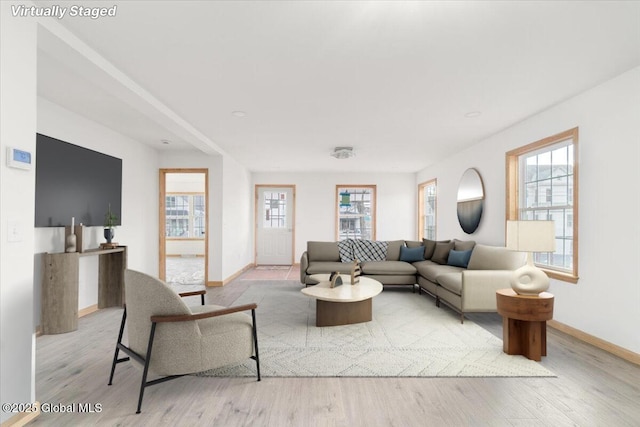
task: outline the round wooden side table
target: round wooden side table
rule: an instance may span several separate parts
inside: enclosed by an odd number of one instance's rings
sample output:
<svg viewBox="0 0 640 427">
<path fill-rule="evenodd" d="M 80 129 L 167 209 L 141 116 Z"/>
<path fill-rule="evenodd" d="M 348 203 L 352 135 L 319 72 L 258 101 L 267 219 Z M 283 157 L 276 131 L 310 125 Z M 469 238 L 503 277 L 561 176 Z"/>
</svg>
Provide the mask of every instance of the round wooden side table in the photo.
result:
<svg viewBox="0 0 640 427">
<path fill-rule="evenodd" d="M 547 292 L 543 292 L 536 296 L 520 295 L 511 289 L 496 290 L 497 306 L 497 311 L 503 318 L 503 352 L 512 355 L 520 354 L 532 360 L 540 361 L 542 356 L 547 356 L 546 341 L 546 321 L 552 319 L 553 313 L 554 296 Z"/>
</svg>

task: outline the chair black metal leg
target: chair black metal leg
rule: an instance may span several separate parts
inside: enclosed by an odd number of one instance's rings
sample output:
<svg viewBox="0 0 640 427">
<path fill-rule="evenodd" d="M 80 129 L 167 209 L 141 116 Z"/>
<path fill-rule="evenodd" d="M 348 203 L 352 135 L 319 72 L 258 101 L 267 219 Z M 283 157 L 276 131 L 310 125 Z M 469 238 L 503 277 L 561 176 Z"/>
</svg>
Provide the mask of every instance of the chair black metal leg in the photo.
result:
<svg viewBox="0 0 640 427">
<path fill-rule="evenodd" d="M 258 346 L 257 327 L 256 322 L 255 309 L 252 309 L 253 334 L 254 341 L 255 357 L 257 373 L 257 381 L 261 381 L 260 365 L 259 358 Z"/>
<path fill-rule="evenodd" d="M 116 364 L 118 363 L 119 350 L 120 350 L 119 346 L 121 343 L 127 315 L 126 307 L 125 305 L 123 314 L 119 333 L 116 348 L 114 354 L 114 356 L 110 375 L 108 385 L 112 385 L 112 382 L 115 371 Z"/>
<path fill-rule="evenodd" d="M 153 322 L 151 328 L 148 345 L 147 352 L 145 359 L 144 367 L 140 390 L 139 399 L 136 413 L 139 414 L 141 411 L 141 406 L 144 394 L 144 390 L 147 384 L 146 380 L 148 373 L 151 355 L 154 336 L 155 332 L 156 324 L 157 323 Z"/>
</svg>

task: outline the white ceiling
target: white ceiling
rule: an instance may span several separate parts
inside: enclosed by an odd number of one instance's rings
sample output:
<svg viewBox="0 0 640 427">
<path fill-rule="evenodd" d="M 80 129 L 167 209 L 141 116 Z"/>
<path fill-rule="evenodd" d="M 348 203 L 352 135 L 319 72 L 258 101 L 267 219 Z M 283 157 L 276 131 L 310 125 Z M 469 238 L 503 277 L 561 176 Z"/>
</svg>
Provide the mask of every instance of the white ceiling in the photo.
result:
<svg viewBox="0 0 640 427">
<path fill-rule="evenodd" d="M 263 1 L 225 2 L 186 1 L 91 1 L 90 6 L 117 6 L 117 17 L 96 19 L 65 17 L 42 31 L 39 40 L 38 83 L 39 95 L 159 149 L 195 149 L 211 154 L 226 153 L 253 171 L 347 171 L 415 172 L 578 93 L 640 65 L 640 2 L 541 2 Z M 341 161 L 328 156 L 335 146 L 353 146 L 357 157 Z M 78 2 L 37 2 L 41 5 L 69 6 Z M 468 119 L 465 114 L 478 111 L 482 115 Z M 245 117 L 235 117 L 234 110 L 247 112 Z M 55 30 L 61 24 L 70 34 Z"/>
</svg>

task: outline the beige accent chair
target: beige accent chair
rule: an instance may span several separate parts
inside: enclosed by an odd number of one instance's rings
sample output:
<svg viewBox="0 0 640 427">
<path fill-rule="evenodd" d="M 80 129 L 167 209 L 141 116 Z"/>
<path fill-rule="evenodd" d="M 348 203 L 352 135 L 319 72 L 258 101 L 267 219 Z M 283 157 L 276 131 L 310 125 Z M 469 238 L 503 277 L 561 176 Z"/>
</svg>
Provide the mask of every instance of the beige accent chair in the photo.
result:
<svg viewBox="0 0 640 427">
<path fill-rule="evenodd" d="M 200 372 L 224 366 L 250 358 L 256 360 L 257 380 L 261 380 L 255 315 L 256 303 L 228 308 L 214 305 L 204 305 L 205 290 L 178 294 L 164 282 L 143 273 L 131 270 L 125 270 L 125 289 L 126 301 L 108 385 L 112 385 L 116 364 L 133 359 L 144 366 L 136 414 L 140 413 L 145 387 L 167 381 L 188 374 Z M 201 295 L 202 306 L 188 307 L 180 297 Z M 127 319 L 128 347 L 122 343 L 124 329 Z M 149 373 L 161 377 L 147 382 Z M 121 350 L 130 357 L 119 358 Z M 241 312 L 251 310 L 251 316 Z"/>
</svg>

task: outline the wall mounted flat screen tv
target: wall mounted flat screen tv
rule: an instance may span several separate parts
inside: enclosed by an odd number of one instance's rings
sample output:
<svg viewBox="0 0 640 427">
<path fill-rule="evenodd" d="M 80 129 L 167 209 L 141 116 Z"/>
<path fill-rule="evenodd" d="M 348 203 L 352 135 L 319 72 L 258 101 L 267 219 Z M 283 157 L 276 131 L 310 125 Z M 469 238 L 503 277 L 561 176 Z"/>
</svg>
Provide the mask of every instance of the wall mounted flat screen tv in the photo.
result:
<svg viewBox="0 0 640 427">
<path fill-rule="evenodd" d="M 110 205 L 112 211 L 118 218 L 117 225 L 121 225 L 122 217 L 121 207 L 122 191 L 122 159 L 107 155 L 40 134 L 36 134 L 36 153 L 35 227 L 56 227 L 71 225 L 71 217 L 75 218 L 75 225 L 82 224 L 86 226 L 103 226 L 105 217 Z"/>
</svg>

